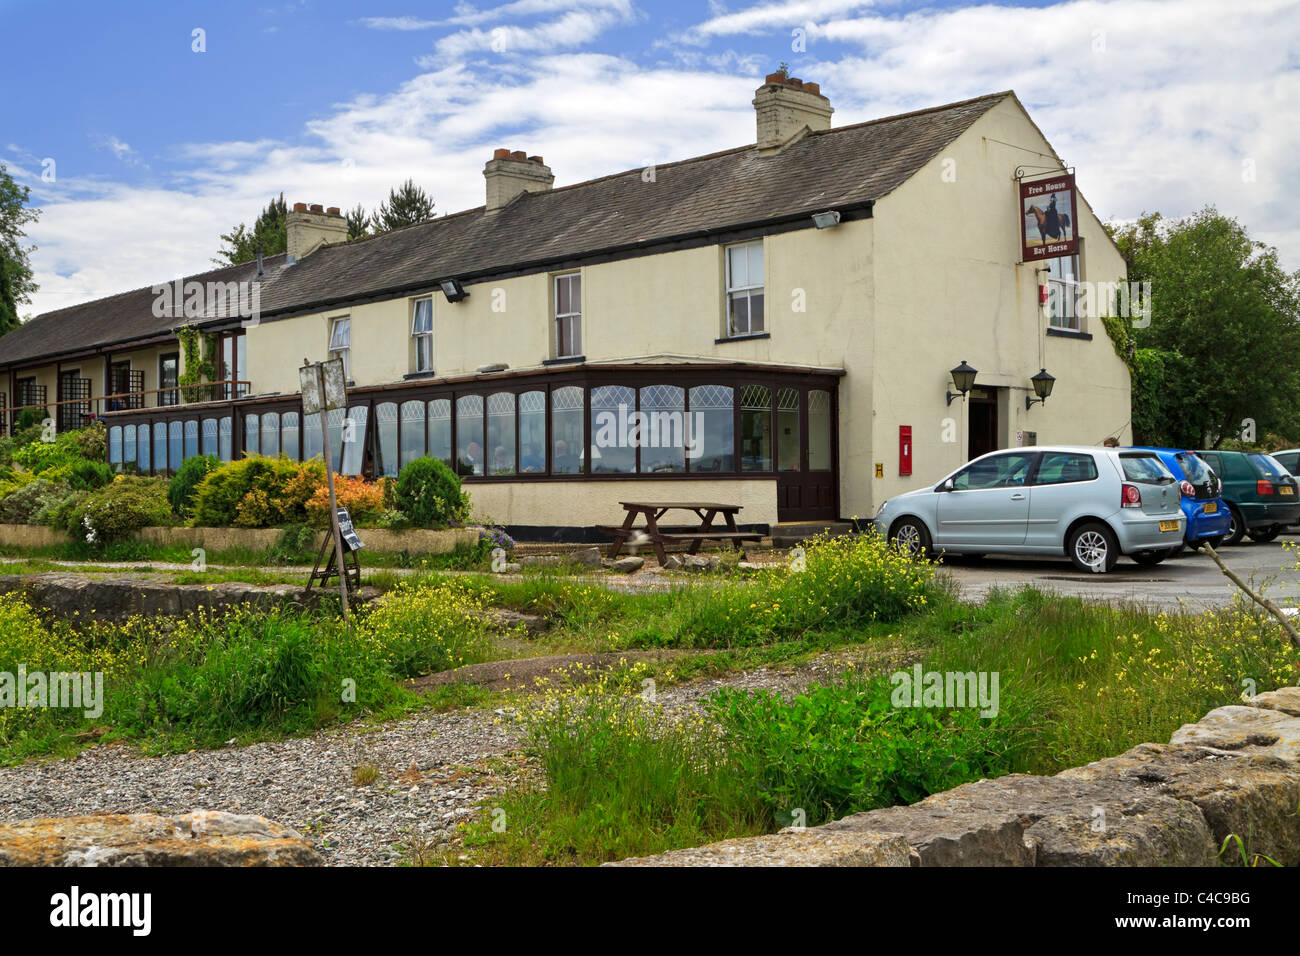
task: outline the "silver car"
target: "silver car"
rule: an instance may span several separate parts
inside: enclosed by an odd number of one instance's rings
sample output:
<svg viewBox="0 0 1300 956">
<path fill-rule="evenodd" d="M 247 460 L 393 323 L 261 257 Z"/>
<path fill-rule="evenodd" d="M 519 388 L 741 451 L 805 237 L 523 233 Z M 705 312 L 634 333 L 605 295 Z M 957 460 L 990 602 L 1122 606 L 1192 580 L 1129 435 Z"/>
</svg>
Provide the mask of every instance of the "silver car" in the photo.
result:
<svg viewBox="0 0 1300 956">
<path fill-rule="evenodd" d="M 1078 446 L 1045 446 L 1002 450 L 980 456 L 932 486 L 900 495 L 882 502 L 873 522 L 877 530 L 900 548 L 913 553 L 1068 555 L 1080 571 L 1107 572 L 1124 553 L 1143 565 L 1155 565 L 1173 553 L 1183 539 L 1185 519 L 1180 507 L 1181 493 L 1177 480 L 1152 451 Z"/>
</svg>

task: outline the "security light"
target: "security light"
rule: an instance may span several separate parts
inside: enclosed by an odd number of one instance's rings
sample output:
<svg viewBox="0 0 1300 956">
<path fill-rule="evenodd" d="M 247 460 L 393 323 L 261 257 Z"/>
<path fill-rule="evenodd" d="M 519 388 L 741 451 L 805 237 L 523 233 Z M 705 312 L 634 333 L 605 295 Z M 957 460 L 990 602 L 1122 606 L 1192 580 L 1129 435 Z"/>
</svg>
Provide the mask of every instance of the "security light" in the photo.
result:
<svg viewBox="0 0 1300 956">
<path fill-rule="evenodd" d="M 1036 403 L 1045 403 L 1046 398 L 1050 396 L 1056 378 L 1041 368 L 1039 373 L 1031 377 L 1031 379 L 1037 399 L 1026 396 L 1026 411 Z"/>
<path fill-rule="evenodd" d="M 835 210 L 830 210 L 817 213 L 812 216 L 816 228 L 821 229 L 831 228 L 839 224 L 841 220 L 841 215 L 839 211 Z"/>
<path fill-rule="evenodd" d="M 470 295 L 464 288 L 463 284 L 458 279 L 446 279 L 439 282 L 439 285 L 448 302 L 457 302 L 466 298 Z"/>
<path fill-rule="evenodd" d="M 960 365 L 951 370 L 952 381 L 958 391 L 955 393 L 946 391 L 947 404 L 950 405 L 955 398 L 964 397 L 973 386 L 978 371 L 966 363 L 964 358 Z"/>
</svg>

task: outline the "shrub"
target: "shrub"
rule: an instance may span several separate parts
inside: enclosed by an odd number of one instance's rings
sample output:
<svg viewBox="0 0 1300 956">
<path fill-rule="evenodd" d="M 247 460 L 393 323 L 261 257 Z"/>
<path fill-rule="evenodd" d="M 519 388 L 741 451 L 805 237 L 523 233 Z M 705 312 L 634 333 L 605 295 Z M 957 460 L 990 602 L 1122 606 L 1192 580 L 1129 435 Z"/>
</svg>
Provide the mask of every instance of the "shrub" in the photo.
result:
<svg viewBox="0 0 1300 956">
<path fill-rule="evenodd" d="M 68 485 L 41 478 L 37 478 L 12 491 L 0 500 L 0 523 L 21 524 L 30 524 L 38 513 L 48 506 L 55 505 L 68 495 L 69 489 Z"/>
<path fill-rule="evenodd" d="M 70 465 L 67 470 L 67 480 L 72 489 L 82 491 L 93 491 L 110 483 L 114 477 L 111 469 L 105 462 L 92 460 L 83 460 Z"/>
<path fill-rule="evenodd" d="M 46 408 L 28 408 L 20 412 L 15 421 L 14 428 L 15 432 L 29 430 L 35 427 L 40 427 L 49 414 Z"/>
<path fill-rule="evenodd" d="M 168 489 L 168 498 L 174 513 L 181 517 L 188 517 L 190 513 L 198 486 L 205 477 L 221 465 L 219 459 L 212 455 L 200 455 L 186 459 L 171 480 Z"/>
<path fill-rule="evenodd" d="M 409 462 L 400 472 L 396 487 L 396 505 L 418 527 L 443 526 L 455 520 L 462 520 L 468 512 L 468 500 L 462 491 L 460 480 L 443 461 L 429 457 L 422 457 Z"/>
<path fill-rule="evenodd" d="M 484 599 L 474 590 L 456 582 L 417 583 L 404 582 L 364 612 L 358 628 L 359 635 L 373 646 L 395 675 L 407 678 L 485 660 L 491 648 L 489 638 L 490 623 L 484 612 Z"/>
<path fill-rule="evenodd" d="M 106 462 L 107 440 L 106 427 L 102 421 L 96 420 L 81 430 L 71 433 L 78 453 L 82 459 L 91 462 Z"/>
<path fill-rule="evenodd" d="M 15 450 L 13 454 L 14 461 L 39 476 L 50 470 L 58 468 L 68 468 L 87 459 L 81 454 L 78 442 L 79 432 L 68 432 L 57 435 L 53 441 L 43 441 L 38 437 Z"/>
<path fill-rule="evenodd" d="M 193 524 L 204 526 L 272 527 L 305 522 L 309 519 L 306 506 L 324 480 L 323 464 L 316 460 L 299 464 L 284 457 L 274 458 L 253 456 L 237 461 L 221 465 L 205 475 L 195 489 L 191 508 Z"/>
<path fill-rule="evenodd" d="M 355 526 L 378 524 L 385 512 L 385 488 L 382 482 L 370 483 L 359 477 L 335 475 L 335 493 L 338 507 L 347 508 Z M 306 505 L 307 520 L 314 528 L 327 528 L 330 523 L 328 486 L 321 484 Z"/>
<path fill-rule="evenodd" d="M 164 526 L 171 523 L 171 509 L 166 496 L 166 482 L 161 479 L 137 477 L 117 476 L 110 484 L 89 494 L 72 515 L 72 534 L 84 536 L 86 542 L 100 545 L 124 539 L 141 528 L 151 526 Z"/>
<path fill-rule="evenodd" d="M 794 808 L 804 809 L 807 825 L 816 825 L 852 813 L 900 804 L 908 804 L 966 782 L 1008 773 L 1032 739 L 1024 711 L 1009 713 L 1004 709 L 993 719 L 982 718 L 976 708 L 894 707 L 890 680 L 885 674 L 867 679 L 851 674 L 841 683 L 812 687 L 790 699 L 769 691 L 719 690 L 707 701 L 707 708 L 722 729 L 739 786 L 759 796 L 774 826 L 790 826 Z"/>
<path fill-rule="evenodd" d="M 75 535 L 79 535 L 78 520 L 78 512 L 91 492 L 86 490 L 75 490 L 62 499 L 45 505 L 31 519 L 33 524 L 43 525 L 64 530 Z"/>
<path fill-rule="evenodd" d="M 857 628 L 874 622 L 893 621 L 925 609 L 933 590 L 934 566 L 922 559 L 911 558 L 891 546 L 879 534 L 871 533 L 819 538 L 805 545 L 803 561 L 799 566 L 783 565 L 762 569 L 748 584 L 731 584 L 712 589 L 692 589 L 681 593 L 664 619 L 647 619 L 630 637 L 642 643 L 705 646 L 741 646 L 797 637 L 810 631 L 832 628 Z"/>
</svg>

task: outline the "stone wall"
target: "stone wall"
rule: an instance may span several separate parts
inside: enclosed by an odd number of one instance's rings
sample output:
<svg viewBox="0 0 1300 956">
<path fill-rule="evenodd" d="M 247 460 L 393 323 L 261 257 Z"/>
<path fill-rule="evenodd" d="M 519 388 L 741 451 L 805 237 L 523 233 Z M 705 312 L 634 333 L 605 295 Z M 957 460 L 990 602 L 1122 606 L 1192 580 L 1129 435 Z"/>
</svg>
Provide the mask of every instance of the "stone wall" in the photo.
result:
<svg viewBox="0 0 1300 956">
<path fill-rule="evenodd" d="M 134 535 L 135 540 L 162 546 L 202 547 L 209 551 L 225 551 L 241 548 L 257 551 L 269 549 L 277 543 L 282 532 L 278 529 L 150 527 L 142 529 Z M 472 546 L 478 539 L 478 532 L 472 529 L 458 528 L 446 530 L 413 529 L 398 531 L 383 529 L 362 529 L 358 531 L 367 550 L 379 552 L 406 552 L 412 554 L 443 554 L 453 552 L 457 546 Z M 44 526 L 0 524 L 0 547 L 38 548 L 65 545 L 70 541 L 66 532 Z M 314 546 L 319 547 L 325 532 L 317 532 Z"/>
<path fill-rule="evenodd" d="M 898 806 L 852 815 L 822 826 L 676 851 L 606 865 L 724 866 L 835 865 L 990 866 L 1204 866 L 1242 862 L 1235 844 L 1220 856 L 1219 851 L 1230 833 L 1241 837 L 1249 854 L 1260 854 L 1286 866 L 1300 865 L 1300 688 L 1291 687 L 1256 696 L 1242 704 L 1218 708 L 1196 723 L 1182 726 L 1167 744 L 1144 743 L 1122 754 L 1048 777 L 1018 774 L 963 785 L 908 806 Z"/>
<path fill-rule="evenodd" d="M 38 575 L 0 575 L 0 595 L 16 592 L 23 593 L 30 603 L 60 617 L 119 622 L 135 615 L 156 616 L 180 616 L 202 611 L 218 613 L 241 607 L 264 609 L 314 606 L 324 592 L 336 598 L 338 591 L 336 581 L 325 591 L 316 588 L 308 595 L 302 585 L 255 586 L 237 582 L 225 582 L 208 585 L 179 585 L 128 578 L 91 578 L 73 574 L 50 573 Z M 367 586 L 358 593 L 357 601 L 371 600 L 378 592 Z"/>
</svg>

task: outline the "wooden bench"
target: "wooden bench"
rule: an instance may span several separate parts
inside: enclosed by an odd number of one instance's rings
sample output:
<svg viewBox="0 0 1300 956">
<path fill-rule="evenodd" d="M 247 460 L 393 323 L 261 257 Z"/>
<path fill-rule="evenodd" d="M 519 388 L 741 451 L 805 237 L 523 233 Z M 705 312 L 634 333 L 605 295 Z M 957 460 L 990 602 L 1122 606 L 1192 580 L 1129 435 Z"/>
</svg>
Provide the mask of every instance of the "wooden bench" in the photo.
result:
<svg viewBox="0 0 1300 956">
<path fill-rule="evenodd" d="M 615 538 L 609 553 L 609 558 L 616 558 L 627 540 L 639 531 L 645 533 L 662 566 L 668 558 L 663 544 L 670 542 L 690 542 L 687 553 L 696 555 L 705 540 L 730 541 L 737 551 L 742 551 L 742 541 L 761 541 L 763 535 L 756 532 L 741 532 L 736 525 L 736 515 L 742 510 L 740 505 L 714 502 L 636 502 L 624 501 L 619 503 L 627 513 L 622 526 L 604 526 Z M 658 519 L 673 509 L 694 512 L 701 521 L 700 527 L 681 530 L 663 531 L 658 526 Z M 726 527 L 714 527 L 713 521 L 720 514 L 723 518 Z M 644 516 L 644 525 L 636 525 L 637 516 Z"/>
</svg>

